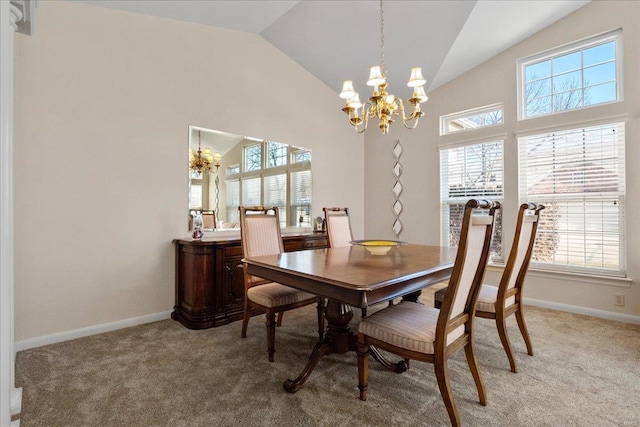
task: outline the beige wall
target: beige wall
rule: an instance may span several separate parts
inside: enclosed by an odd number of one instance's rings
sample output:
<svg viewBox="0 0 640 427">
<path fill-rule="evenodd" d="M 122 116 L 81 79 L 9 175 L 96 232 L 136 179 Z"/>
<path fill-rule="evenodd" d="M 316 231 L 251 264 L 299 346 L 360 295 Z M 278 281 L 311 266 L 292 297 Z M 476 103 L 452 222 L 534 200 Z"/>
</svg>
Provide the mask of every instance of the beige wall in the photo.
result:
<svg viewBox="0 0 640 427">
<path fill-rule="evenodd" d="M 365 174 L 366 178 L 365 207 L 367 212 L 376 211 L 379 215 L 368 215 L 365 224 L 366 237 L 392 237 L 391 226 L 393 220 L 391 187 L 394 181 L 391 171 L 393 164 L 391 149 L 395 140 L 400 139 L 405 149 L 401 159 L 404 169 L 401 179 L 404 189 L 401 199 L 405 208 L 400 217 L 404 225 L 403 240 L 434 244 L 439 244 L 439 158 L 438 145 L 459 141 L 504 136 L 505 150 L 505 247 L 510 248 L 518 203 L 517 186 L 517 142 L 515 133 L 566 123 L 578 123 L 608 117 L 626 115 L 627 200 L 627 219 L 626 226 L 628 275 L 634 282 L 617 282 L 592 278 L 566 277 L 530 274 L 525 291 L 526 297 L 558 304 L 636 316 L 640 316 L 640 292 L 638 280 L 640 276 L 640 246 L 637 239 L 640 234 L 640 217 L 634 213 L 640 211 L 640 173 L 637 168 L 640 155 L 640 82 L 638 78 L 640 74 L 640 2 L 624 1 L 598 1 L 589 4 L 551 26 L 429 94 L 430 100 L 422 107 L 428 114 L 417 130 L 404 130 L 396 123 L 388 136 L 384 137 L 377 132 L 367 133 L 365 139 Z M 624 101 L 552 116 L 518 122 L 516 106 L 516 59 L 617 28 L 623 28 Z M 503 101 L 505 110 L 505 125 L 444 137 L 439 136 L 439 116 Z M 613 305 L 615 293 L 625 294 L 626 307 L 618 307 Z M 488 274 L 488 281 L 497 285 L 499 273 Z"/>
<path fill-rule="evenodd" d="M 172 239 L 187 236 L 187 157 L 188 125 L 195 125 L 239 134 L 256 135 L 313 149 L 314 214 L 320 215 L 322 206 L 351 206 L 355 234 L 361 236 L 364 229 L 363 139 L 346 126 L 337 94 L 254 33 L 244 33 L 65 2 L 47 1 L 39 3 L 37 33 L 30 37 L 16 35 L 15 224 L 16 247 L 15 336 L 17 341 L 168 311 L 174 305 L 174 264 Z"/>
</svg>

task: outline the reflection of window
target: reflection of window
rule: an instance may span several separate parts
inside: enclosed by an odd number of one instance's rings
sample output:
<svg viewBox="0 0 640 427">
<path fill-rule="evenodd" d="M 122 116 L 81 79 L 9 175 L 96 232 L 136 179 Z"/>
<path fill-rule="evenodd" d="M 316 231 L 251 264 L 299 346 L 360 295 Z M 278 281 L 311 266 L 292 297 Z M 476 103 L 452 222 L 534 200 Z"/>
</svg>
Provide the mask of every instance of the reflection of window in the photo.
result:
<svg viewBox="0 0 640 427">
<path fill-rule="evenodd" d="M 293 152 L 292 157 L 292 163 L 299 163 L 309 161 L 311 160 L 311 152 L 307 150 L 297 150 Z"/>
<path fill-rule="evenodd" d="M 190 186 L 189 209 L 202 209 L 202 185 L 191 184 Z"/>
<path fill-rule="evenodd" d="M 271 141 L 267 143 L 267 167 L 274 167 L 286 165 L 287 161 L 288 145 L 276 142 L 271 142 Z"/>
<path fill-rule="evenodd" d="M 239 174 L 240 172 L 240 166 L 241 165 L 238 164 L 234 165 L 227 167 L 227 171 L 226 174 L 227 176 Z"/>
<path fill-rule="evenodd" d="M 621 37 L 620 30 L 566 46 L 519 60 L 519 118 L 523 119 L 610 102 L 618 100 L 619 71 L 622 68 L 618 56 L 618 47 Z"/>
<path fill-rule="evenodd" d="M 624 240 L 625 164 L 624 145 L 624 123 L 609 124 L 534 135 L 518 138 L 519 148 L 520 200 L 545 204 L 538 230 L 531 265 L 544 269 L 616 275 L 624 275 L 625 244 Z"/>
<path fill-rule="evenodd" d="M 239 213 L 238 208 L 240 205 L 240 184 L 239 180 L 235 180 L 231 181 L 226 181 L 226 221 L 231 223 L 235 222 L 239 222 Z"/>
<path fill-rule="evenodd" d="M 202 179 L 202 171 L 192 170 L 190 170 L 190 179 Z"/>
<path fill-rule="evenodd" d="M 270 141 L 260 141 L 260 142 L 245 146 L 243 150 L 244 155 L 243 168 L 232 174 L 230 170 L 238 165 L 227 168 L 227 176 L 233 175 L 232 179 L 226 181 L 227 203 L 227 221 L 232 222 L 237 216 L 238 206 L 278 206 L 282 228 L 299 226 L 306 227 L 311 227 L 311 152 L 306 149 Z M 267 153 L 263 157 L 260 153 Z"/>
<path fill-rule="evenodd" d="M 294 172 L 290 174 L 291 200 L 291 204 L 292 216 L 298 221 L 298 225 L 305 227 L 311 227 L 311 170 L 303 170 L 305 171 Z"/>
<path fill-rule="evenodd" d="M 445 135 L 451 133 L 476 129 L 489 126 L 497 125 L 503 123 L 503 112 L 504 108 L 502 104 L 497 104 L 441 116 L 440 119 L 440 135 Z"/>
<path fill-rule="evenodd" d="M 277 174 L 277 175 L 264 176 L 264 202 L 265 206 L 277 206 L 279 209 L 279 215 L 282 228 L 287 226 L 287 191 L 286 174 Z"/>
<path fill-rule="evenodd" d="M 443 245 L 454 247 L 458 245 L 461 229 L 463 212 L 465 203 L 472 198 L 493 200 L 502 202 L 504 198 L 503 187 L 503 141 L 494 141 L 440 149 L 441 211 L 441 241 Z M 495 220 L 491 252 L 492 261 L 498 261 L 502 259 L 502 217 L 498 211 Z"/>
<path fill-rule="evenodd" d="M 250 145 L 244 148 L 244 170 L 249 171 L 260 170 L 262 167 L 262 143 Z"/>
<path fill-rule="evenodd" d="M 245 206 L 258 206 L 262 205 L 261 200 L 261 178 L 257 177 L 256 178 L 242 179 L 242 204 Z"/>
</svg>

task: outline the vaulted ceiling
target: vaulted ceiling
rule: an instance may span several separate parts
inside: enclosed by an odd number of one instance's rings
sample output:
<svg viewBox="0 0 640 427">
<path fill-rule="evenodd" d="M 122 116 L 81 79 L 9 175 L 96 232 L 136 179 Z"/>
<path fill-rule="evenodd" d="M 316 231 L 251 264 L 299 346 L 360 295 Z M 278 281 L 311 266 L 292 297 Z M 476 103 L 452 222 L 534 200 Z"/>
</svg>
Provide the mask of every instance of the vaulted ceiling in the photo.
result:
<svg viewBox="0 0 640 427">
<path fill-rule="evenodd" d="M 380 63 L 380 2 L 367 0 L 349 1 L 316 1 L 310 0 L 292 1 L 134 0 L 73 0 L 86 4 L 254 33 L 258 34 L 338 93 L 343 80 L 353 80 L 356 91 L 367 94 L 371 91 L 365 85 L 369 67 Z M 427 82 L 426 88 L 427 93 L 453 79 L 588 3 L 589 0 L 524 1 L 518 0 L 469 0 L 419 1 L 385 0 L 384 5 L 384 55 L 391 92 L 406 85 L 411 67 L 421 66 Z"/>
</svg>

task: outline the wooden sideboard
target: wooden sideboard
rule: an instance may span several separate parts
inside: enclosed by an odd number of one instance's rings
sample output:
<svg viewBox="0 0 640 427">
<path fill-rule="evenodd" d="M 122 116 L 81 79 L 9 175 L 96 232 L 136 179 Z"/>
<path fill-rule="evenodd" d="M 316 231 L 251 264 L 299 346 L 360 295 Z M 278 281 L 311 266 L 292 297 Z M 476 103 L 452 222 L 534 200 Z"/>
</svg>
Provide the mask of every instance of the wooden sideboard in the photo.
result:
<svg viewBox="0 0 640 427">
<path fill-rule="evenodd" d="M 175 305 L 171 317 L 191 329 L 203 329 L 220 326 L 241 319 L 243 315 L 244 305 L 244 291 L 241 241 L 239 237 L 207 237 L 201 241 L 195 241 L 188 239 L 173 239 L 175 247 Z M 327 247 L 327 238 L 325 233 L 306 233 L 308 234 L 287 235 L 283 236 L 285 251 L 323 248 Z"/>
</svg>

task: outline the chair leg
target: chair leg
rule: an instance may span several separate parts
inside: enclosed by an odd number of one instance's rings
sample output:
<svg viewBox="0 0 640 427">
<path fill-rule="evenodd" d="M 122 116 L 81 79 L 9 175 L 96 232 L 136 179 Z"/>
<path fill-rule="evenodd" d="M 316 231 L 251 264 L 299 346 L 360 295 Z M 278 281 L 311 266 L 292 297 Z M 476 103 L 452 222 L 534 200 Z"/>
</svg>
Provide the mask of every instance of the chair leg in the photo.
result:
<svg viewBox="0 0 640 427">
<path fill-rule="evenodd" d="M 515 314 L 518 325 L 521 332 L 526 345 L 528 355 L 533 356 L 533 351 L 531 342 L 526 325 L 522 309 L 519 309 Z"/>
<path fill-rule="evenodd" d="M 366 318 L 367 314 L 367 309 L 368 308 L 365 307 L 361 308 L 361 317 L 362 319 Z"/>
<path fill-rule="evenodd" d="M 319 341 L 323 341 L 324 337 L 325 329 L 325 302 L 324 298 L 320 297 L 319 296 L 317 304 L 318 329 L 319 337 Z"/>
<path fill-rule="evenodd" d="M 282 325 L 282 321 L 284 312 L 282 311 L 278 313 L 277 324 L 276 324 L 279 328 Z"/>
<path fill-rule="evenodd" d="M 460 421 L 453 395 L 451 389 L 448 372 L 448 362 L 446 359 L 434 362 L 434 368 L 439 388 L 452 425 L 454 427 L 460 427 Z"/>
<path fill-rule="evenodd" d="M 250 315 L 250 311 L 247 298 L 245 295 L 244 309 L 243 320 L 242 324 L 241 337 L 242 338 L 246 338 L 247 329 L 249 320 L 251 316 Z"/>
<path fill-rule="evenodd" d="M 271 311 L 267 311 L 266 318 L 267 340 L 268 346 L 269 362 L 274 362 L 275 344 L 275 335 L 276 319 L 275 312 Z"/>
<path fill-rule="evenodd" d="M 504 349 L 506 353 L 509 360 L 511 372 L 517 373 L 517 366 L 511 345 L 509 337 L 507 331 L 506 322 L 506 318 L 500 315 L 496 315 L 496 322 L 498 333 Z"/>
<path fill-rule="evenodd" d="M 481 405 L 486 406 L 486 394 L 482 378 L 477 360 L 474 347 L 472 342 L 471 342 L 465 346 L 465 353 L 469 367 L 470 369 L 476 385 Z"/>
<path fill-rule="evenodd" d="M 360 391 L 359 400 L 366 401 L 367 397 L 368 377 L 369 363 L 369 346 L 365 343 L 364 339 L 364 335 L 358 334 L 357 352 L 357 356 L 358 372 L 359 383 L 358 387 Z"/>
</svg>

